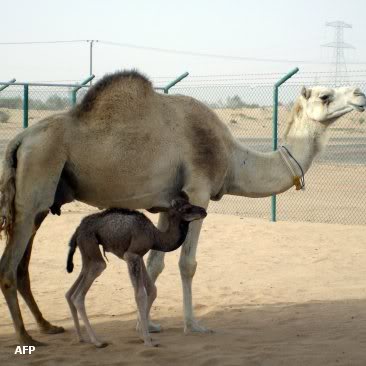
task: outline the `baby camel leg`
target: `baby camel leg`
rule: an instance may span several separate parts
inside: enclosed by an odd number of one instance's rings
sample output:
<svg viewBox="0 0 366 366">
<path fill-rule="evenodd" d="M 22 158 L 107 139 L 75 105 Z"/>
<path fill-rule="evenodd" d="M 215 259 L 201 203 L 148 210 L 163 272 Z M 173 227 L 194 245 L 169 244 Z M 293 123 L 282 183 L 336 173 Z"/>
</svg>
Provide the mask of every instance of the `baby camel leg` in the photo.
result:
<svg viewBox="0 0 366 366">
<path fill-rule="evenodd" d="M 148 302 L 147 291 L 145 287 L 144 280 L 144 274 L 143 269 L 144 265 L 143 260 L 139 255 L 131 253 L 125 253 L 123 258 L 124 258 L 128 265 L 129 274 L 131 279 L 132 284 L 134 288 L 136 302 L 138 310 L 139 317 L 139 321 L 141 325 L 141 330 L 145 346 L 156 346 L 156 344 L 153 344 L 148 328 Z"/>
<path fill-rule="evenodd" d="M 156 325 L 154 326 L 156 327 L 151 327 L 150 314 L 151 307 L 157 296 L 157 289 L 155 285 L 151 279 L 147 271 L 143 260 L 140 262 L 142 263 L 142 267 L 143 281 L 147 294 L 147 302 L 146 315 L 149 327 L 149 332 L 153 333 L 154 332 L 160 331 L 160 326 Z M 136 330 L 141 331 L 141 328 L 139 320 L 137 322 Z"/>
<path fill-rule="evenodd" d="M 101 348 L 106 347 L 108 343 L 99 341 L 97 338 L 95 333 L 92 328 L 87 316 L 85 306 L 85 297 L 92 284 L 97 277 L 101 274 L 106 267 L 105 261 L 99 261 L 91 263 L 83 268 L 81 278 L 77 287 L 73 294 L 71 295 L 71 299 L 76 309 L 77 313 L 79 313 L 81 318 L 84 323 L 87 333 L 91 341 L 96 347 Z M 74 323 L 77 324 L 77 322 Z"/>
<path fill-rule="evenodd" d="M 83 276 L 83 272 L 81 272 L 76 280 L 65 296 L 69 306 L 73 319 L 78 339 L 81 342 L 86 342 L 86 341 L 82 335 L 81 331 L 78 317 L 77 310 L 72 300 L 72 296 L 76 291 L 81 281 Z"/>
<path fill-rule="evenodd" d="M 143 259 L 141 259 L 142 266 L 143 280 L 147 293 L 147 319 L 150 324 L 150 312 L 152 305 L 155 300 L 157 296 L 157 289 L 155 285 L 151 279 L 146 269 Z"/>
</svg>

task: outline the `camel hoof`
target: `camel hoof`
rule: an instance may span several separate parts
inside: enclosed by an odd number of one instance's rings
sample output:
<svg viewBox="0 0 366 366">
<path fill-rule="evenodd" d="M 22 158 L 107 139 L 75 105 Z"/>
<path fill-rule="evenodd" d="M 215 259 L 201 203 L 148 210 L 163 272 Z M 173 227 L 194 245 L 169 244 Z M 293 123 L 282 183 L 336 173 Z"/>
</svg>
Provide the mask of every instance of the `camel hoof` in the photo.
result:
<svg viewBox="0 0 366 366">
<path fill-rule="evenodd" d="M 144 346 L 149 347 L 159 347 L 159 343 L 156 341 L 150 340 L 148 341 L 144 341 Z"/>
<path fill-rule="evenodd" d="M 160 324 L 154 323 L 153 322 L 149 322 L 148 329 L 149 333 L 160 333 L 162 330 L 162 328 Z M 140 332 L 141 330 L 139 320 L 136 325 L 136 331 Z"/>
<path fill-rule="evenodd" d="M 213 330 L 200 325 L 195 321 L 187 325 L 185 325 L 184 332 L 185 334 L 196 333 L 200 333 L 205 334 L 214 333 L 214 331 Z"/>
<path fill-rule="evenodd" d="M 43 326 L 40 328 L 40 332 L 44 334 L 57 334 L 65 332 L 64 328 L 63 327 L 55 326 L 51 324 L 47 324 L 49 325 Z"/>
<path fill-rule="evenodd" d="M 20 342 L 20 345 L 23 346 L 30 346 L 39 347 L 46 346 L 49 344 L 42 342 L 40 342 L 34 339 L 28 335 L 28 336 L 22 338 Z"/>
<path fill-rule="evenodd" d="M 78 341 L 80 343 L 90 343 L 90 341 L 84 338 L 78 338 L 77 342 Z"/>
<path fill-rule="evenodd" d="M 96 348 L 104 348 L 108 346 L 110 344 L 106 342 L 99 342 L 95 344 Z"/>
<path fill-rule="evenodd" d="M 160 333 L 162 329 L 161 325 L 156 323 L 150 322 L 149 321 L 149 325 L 148 327 L 149 333 Z"/>
</svg>

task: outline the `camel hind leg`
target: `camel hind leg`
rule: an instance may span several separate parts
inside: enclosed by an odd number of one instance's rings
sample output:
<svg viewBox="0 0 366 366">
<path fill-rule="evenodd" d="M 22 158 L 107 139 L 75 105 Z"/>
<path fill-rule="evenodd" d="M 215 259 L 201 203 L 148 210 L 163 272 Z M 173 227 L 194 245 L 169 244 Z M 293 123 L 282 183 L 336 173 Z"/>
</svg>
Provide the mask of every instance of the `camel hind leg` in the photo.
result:
<svg viewBox="0 0 366 366">
<path fill-rule="evenodd" d="M 82 270 L 79 276 L 68 292 L 66 294 L 66 298 L 69 304 L 78 337 L 81 342 L 85 341 L 82 335 L 79 323 L 78 314 L 79 314 L 85 326 L 90 341 L 98 348 L 106 347 L 109 343 L 98 340 L 96 335 L 90 323 L 86 312 L 85 303 L 85 299 L 86 295 L 96 278 L 101 275 L 106 267 L 106 264 L 101 254 L 96 238 L 87 237 L 79 238 L 78 239 L 78 246 L 82 256 Z"/>
<path fill-rule="evenodd" d="M 72 286 L 67 292 L 65 296 L 69 306 L 72 316 L 74 323 L 75 328 L 79 342 L 86 342 L 86 340 L 83 336 L 81 330 L 78 315 L 77 309 L 73 302 L 72 297 L 73 293 L 74 294 L 82 280 L 83 276 L 83 272 L 81 272 L 76 280 Z"/>
<path fill-rule="evenodd" d="M 11 315 L 18 340 L 21 345 L 42 345 L 30 337 L 25 328 L 20 309 L 17 296 L 18 276 L 22 284 L 20 291 L 24 294 L 28 304 L 38 317 L 40 312 L 31 293 L 27 265 L 28 267 L 31 250 L 26 254 L 27 247 L 31 243 L 37 227 L 39 215 L 48 211 L 53 202 L 57 184 L 64 164 L 60 159 L 55 161 L 53 166 L 48 166 L 46 175 L 44 169 L 45 159 L 44 155 L 40 156 L 37 152 L 44 154 L 43 150 L 35 151 L 34 153 L 26 155 L 29 151 L 25 148 L 23 153 L 21 146 L 18 151 L 18 162 L 16 174 L 16 192 L 14 204 L 15 208 L 15 214 L 12 232 L 10 236 L 0 261 L 0 286 L 6 300 Z M 18 274 L 18 268 L 24 257 L 24 262 Z"/>
<path fill-rule="evenodd" d="M 33 222 L 30 218 L 15 222 L 12 236 L 11 236 L 0 261 L 0 285 L 8 306 L 13 322 L 18 339 L 21 345 L 28 345 L 39 346 L 43 344 L 32 339 L 25 329 L 17 297 L 17 272 L 18 266 L 22 259 L 25 253 L 33 231 Z"/>
<path fill-rule="evenodd" d="M 28 307 L 32 313 L 36 321 L 41 332 L 47 334 L 55 334 L 63 332 L 65 328 L 53 325 L 45 319 L 40 311 L 31 291 L 29 271 L 29 265 L 31 254 L 35 233 L 34 233 L 31 238 L 26 249 L 26 251 L 18 267 L 17 272 L 17 288 L 19 292 L 25 301 Z"/>
</svg>

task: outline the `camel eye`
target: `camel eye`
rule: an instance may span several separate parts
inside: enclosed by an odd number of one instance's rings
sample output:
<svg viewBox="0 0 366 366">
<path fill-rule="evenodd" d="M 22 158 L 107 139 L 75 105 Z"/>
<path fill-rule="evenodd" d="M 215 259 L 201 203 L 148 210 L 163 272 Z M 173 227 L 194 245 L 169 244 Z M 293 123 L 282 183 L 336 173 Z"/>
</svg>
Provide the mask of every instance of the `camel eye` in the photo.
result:
<svg viewBox="0 0 366 366">
<path fill-rule="evenodd" d="M 323 101 L 329 101 L 330 97 L 330 95 L 322 95 L 318 97 Z"/>
</svg>

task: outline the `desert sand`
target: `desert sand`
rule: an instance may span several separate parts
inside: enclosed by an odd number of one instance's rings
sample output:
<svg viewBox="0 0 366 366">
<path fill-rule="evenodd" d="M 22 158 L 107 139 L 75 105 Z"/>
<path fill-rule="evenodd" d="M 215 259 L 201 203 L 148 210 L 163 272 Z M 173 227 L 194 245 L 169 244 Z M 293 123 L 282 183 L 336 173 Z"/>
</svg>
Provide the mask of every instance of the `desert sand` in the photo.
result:
<svg viewBox="0 0 366 366">
<path fill-rule="evenodd" d="M 159 348 L 145 348 L 135 332 L 135 305 L 125 263 L 112 255 L 108 255 L 109 262 L 106 270 L 89 292 L 86 303 L 91 322 L 100 338 L 111 343 L 106 349 L 95 349 L 91 344 L 79 344 L 76 340 L 70 313 L 64 295 L 80 271 L 80 255 L 75 254 L 75 271 L 67 275 L 65 268 L 68 241 L 74 229 L 86 212 L 75 212 L 75 208 L 59 217 L 47 217 L 36 238 L 30 268 L 34 294 L 45 317 L 56 324 L 65 327 L 66 333 L 55 335 L 40 335 L 30 313 L 21 299 L 21 306 L 27 328 L 36 339 L 47 343 L 48 347 L 40 347 L 31 355 L 14 355 L 16 342 L 10 316 L 3 297 L 0 295 L 0 365 L 158 365 L 226 366 L 241 365 L 297 365 L 366 365 L 366 264 L 365 226 L 279 222 L 275 223 L 229 215 L 209 214 L 204 223 L 198 251 L 198 266 L 193 287 L 195 310 L 202 324 L 215 330 L 212 334 L 182 334 L 182 296 L 178 266 L 179 250 L 166 256 L 166 268 L 157 281 L 158 297 L 152 309 L 152 318 L 162 324 L 163 332 L 153 337 L 160 342 Z M 3 240 L 0 244 L 0 254 L 5 246 Z"/>
</svg>

